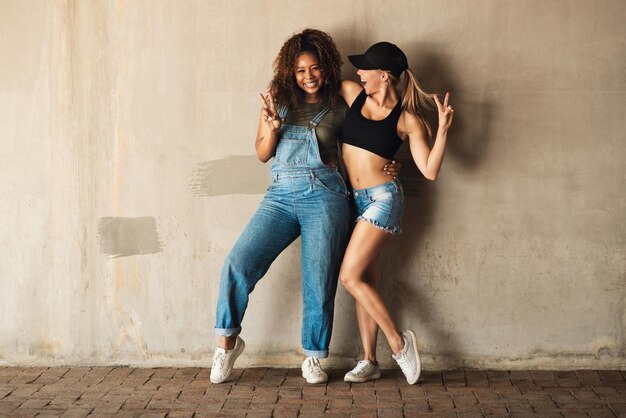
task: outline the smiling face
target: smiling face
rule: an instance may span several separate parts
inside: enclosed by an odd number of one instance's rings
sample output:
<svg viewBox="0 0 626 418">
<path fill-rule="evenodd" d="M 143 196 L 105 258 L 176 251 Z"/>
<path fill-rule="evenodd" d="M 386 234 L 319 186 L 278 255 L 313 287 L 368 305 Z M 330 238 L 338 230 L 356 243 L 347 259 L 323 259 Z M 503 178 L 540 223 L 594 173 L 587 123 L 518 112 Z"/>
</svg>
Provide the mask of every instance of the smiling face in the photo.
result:
<svg viewBox="0 0 626 418">
<path fill-rule="evenodd" d="M 380 70 L 368 70 L 358 69 L 357 74 L 360 78 L 361 85 L 363 86 L 367 95 L 370 95 L 380 90 L 380 86 L 384 78 L 384 72 Z"/>
<path fill-rule="evenodd" d="M 305 102 L 316 102 L 320 100 L 318 94 L 324 84 L 325 80 L 323 73 L 316 56 L 308 52 L 300 54 L 296 59 L 296 62 L 294 72 L 296 83 L 301 90 L 305 93 Z"/>
</svg>

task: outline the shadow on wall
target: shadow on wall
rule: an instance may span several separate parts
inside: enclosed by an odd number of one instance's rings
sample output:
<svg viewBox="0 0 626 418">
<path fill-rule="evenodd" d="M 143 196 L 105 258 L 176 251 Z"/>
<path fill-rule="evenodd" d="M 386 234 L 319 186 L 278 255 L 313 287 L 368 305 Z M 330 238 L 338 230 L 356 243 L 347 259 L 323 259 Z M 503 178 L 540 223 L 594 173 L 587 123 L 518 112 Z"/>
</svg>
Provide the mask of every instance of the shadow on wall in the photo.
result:
<svg viewBox="0 0 626 418">
<path fill-rule="evenodd" d="M 429 184 L 413 162 L 408 144 L 404 144 L 396 157 L 403 165 L 401 177 L 406 199 L 403 225 L 404 233 L 389 242 L 382 257 L 383 279 L 380 286 L 380 290 L 399 327 L 415 328 L 419 340 L 428 337 L 430 347 L 446 347 L 445 352 L 427 353 L 435 357 L 442 357 L 443 363 L 457 366 L 465 364 L 461 354 L 465 351 L 460 340 L 442 326 L 446 323 L 445 312 L 438 310 L 433 300 L 437 290 L 424 294 L 427 286 L 422 283 L 434 281 L 410 276 L 416 259 L 416 253 L 428 245 L 424 241 L 427 229 L 436 222 L 437 187 Z M 452 75 L 455 71 L 446 65 L 445 50 L 436 45 L 417 43 L 399 45 L 407 55 L 410 66 L 423 89 L 428 92 L 436 92 L 442 100 L 447 91 L 452 95 L 450 101 L 456 110 L 446 149 L 446 159 L 453 159 L 465 170 L 475 170 L 481 163 L 482 157 L 490 139 L 489 126 L 492 112 L 488 103 L 478 101 L 473 98 L 462 98 Z M 383 39 L 372 39 L 368 41 L 352 39 L 348 36 L 337 39 L 338 45 L 349 46 L 344 55 L 364 51 L 369 45 Z M 438 121 L 436 109 L 426 115 L 436 136 Z M 419 323 L 404 323 L 399 319 L 406 316 L 401 313 L 411 311 L 416 314 L 408 317 L 419 317 Z M 349 74 L 349 78 L 355 78 L 353 69 Z M 443 171 L 447 167 L 444 160 Z"/>
<path fill-rule="evenodd" d="M 471 95 L 465 96 L 455 83 L 453 74 L 462 70 L 447 67 L 445 56 L 445 50 L 435 45 L 429 44 L 410 45 L 405 51 L 409 59 L 410 64 L 421 86 L 429 93 L 437 93 L 442 102 L 446 92 L 450 92 L 450 102 L 454 108 L 455 112 L 454 120 L 449 133 L 449 139 L 446 149 L 446 159 L 453 159 L 466 170 L 474 170 L 479 166 L 490 141 L 490 122 L 492 118 L 493 111 L 490 103 L 480 99 L 474 91 Z M 435 136 L 438 122 L 436 110 L 427 115 Z"/>
<path fill-rule="evenodd" d="M 418 334 L 423 333 L 430 337 L 432 347 L 446 347 L 445 351 L 437 353 L 428 353 L 432 356 L 442 357 L 443 363 L 461 367 L 465 362 L 460 353 L 466 352 L 457 336 L 442 326 L 447 323 L 444 311 L 438 310 L 433 300 L 438 289 L 428 294 L 424 291 L 426 282 L 438 282 L 421 277 L 416 280 L 409 276 L 416 259 L 415 254 L 428 246 L 424 238 L 429 227 L 438 221 L 444 222 L 437 219 L 438 188 L 423 177 L 412 160 L 408 146 L 404 145 L 399 159 L 403 164 L 403 172 L 401 176 L 407 198 L 405 203 L 404 228 L 405 232 L 387 248 L 387 269 L 395 269 L 395 280 L 391 283 L 392 294 L 400 299 L 397 304 L 393 304 L 396 308 L 395 317 L 405 310 L 414 310 L 420 320 L 420 324 L 406 324 L 410 326 L 416 326 Z M 442 101 L 446 92 L 450 92 L 450 102 L 455 109 L 455 115 L 446 148 L 446 159 L 452 159 L 465 170 L 475 170 L 480 164 L 489 139 L 488 127 L 491 111 L 488 104 L 462 98 L 452 75 L 455 71 L 446 65 L 445 50 L 433 44 L 402 45 L 412 69 L 424 91 L 437 93 Z M 427 117 L 435 136 L 438 128 L 438 117 L 436 109 L 429 112 Z M 428 274 L 440 274 L 438 269 Z M 446 170 L 445 160 L 441 170 Z"/>
</svg>

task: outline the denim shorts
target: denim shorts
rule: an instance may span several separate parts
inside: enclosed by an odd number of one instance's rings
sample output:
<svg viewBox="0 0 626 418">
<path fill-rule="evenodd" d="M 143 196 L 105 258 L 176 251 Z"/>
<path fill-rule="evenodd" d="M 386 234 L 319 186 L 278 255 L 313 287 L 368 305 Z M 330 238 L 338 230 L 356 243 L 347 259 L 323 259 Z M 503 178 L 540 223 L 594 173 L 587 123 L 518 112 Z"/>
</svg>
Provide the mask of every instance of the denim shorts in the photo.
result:
<svg viewBox="0 0 626 418">
<path fill-rule="evenodd" d="M 404 208 L 404 202 L 402 186 L 398 180 L 394 180 L 371 188 L 353 190 L 353 194 L 357 217 L 355 221 L 363 220 L 368 222 L 390 234 L 398 234 L 402 232 L 400 225 L 402 219 Z"/>
</svg>

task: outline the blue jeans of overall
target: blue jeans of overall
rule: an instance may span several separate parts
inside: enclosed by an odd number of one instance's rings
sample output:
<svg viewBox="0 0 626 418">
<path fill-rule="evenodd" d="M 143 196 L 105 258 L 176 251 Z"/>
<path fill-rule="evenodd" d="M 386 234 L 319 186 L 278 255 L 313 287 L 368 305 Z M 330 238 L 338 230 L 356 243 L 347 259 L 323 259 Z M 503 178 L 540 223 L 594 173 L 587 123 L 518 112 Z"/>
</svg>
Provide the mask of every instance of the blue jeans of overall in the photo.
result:
<svg viewBox="0 0 626 418">
<path fill-rule="evenodd" d="M 327 357 L 332 330 L 335 298 L 339 269 L 347 241 L 350 221 L 350 215 L 346 185 L 337 171 L 323 164 L 320 157 L 315 128 L 329 109 L 325 109 L 310 122 L 308 127 L 283 124 L 280 129 L 276 153 L 272 165 L 272 181 L 255 214 L 226 258 L 222 271 L 216 318 L 215 334 L 222 336 L 237 336 L 241 331 L 241 325 L 251 292 L 279 254 L 297 238 L 301 235 L 301 256 L 303 311 L 302 324 L 302 346 L 305 355 L 321 358 Z M 287 111 L 284 107 L 279 114 L 283 120 Z M 286 321 L 292 316 L 292 312 L 284 312 Z"/>
</svg>

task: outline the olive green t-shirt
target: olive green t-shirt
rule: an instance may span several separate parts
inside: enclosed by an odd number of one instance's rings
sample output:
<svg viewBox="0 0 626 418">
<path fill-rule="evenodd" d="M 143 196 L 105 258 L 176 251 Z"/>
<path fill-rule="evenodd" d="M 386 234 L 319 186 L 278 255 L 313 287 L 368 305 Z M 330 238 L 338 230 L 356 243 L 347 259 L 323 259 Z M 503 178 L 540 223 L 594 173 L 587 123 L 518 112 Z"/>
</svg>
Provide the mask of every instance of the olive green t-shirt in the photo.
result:
<svg viewBox="0 0 626 418">
<path fill-rule="evenodd" d="M 341 130 L 347 111 L 347 106 L 343 100 L 340 100 L 335 109 L 331 109 L 322 119 L 315 130 L 318 141 L 319 150 L 322 161 L 325 164 L 338 162 L 338 154 L 339 144 L 341 137 Z M 305 126 L 321 111 L 319 103 L 303 103 L 300 110 L 289 110 L 285 119 L 285 123 L 290 125 Z"/>
</svg>

